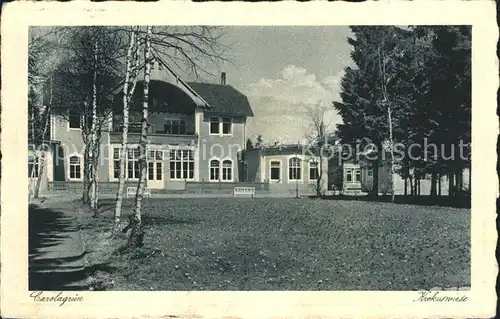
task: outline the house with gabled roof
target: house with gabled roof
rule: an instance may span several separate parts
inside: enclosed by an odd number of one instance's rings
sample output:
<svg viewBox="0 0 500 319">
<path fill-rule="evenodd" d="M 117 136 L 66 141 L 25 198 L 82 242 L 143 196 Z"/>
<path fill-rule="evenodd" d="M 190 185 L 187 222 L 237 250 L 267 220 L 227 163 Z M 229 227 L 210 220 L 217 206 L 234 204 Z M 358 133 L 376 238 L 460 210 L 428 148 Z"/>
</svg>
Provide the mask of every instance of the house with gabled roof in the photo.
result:
<svg viewBox="0 0 500 319">
<path fill-rule="evenodd" d="M 149 123 L 147 159 L 147 187 L 153 189 L 179 190 L 186 189 L 186 183 L 232 183 L 239 182 L 239 154 L 245 147 L 247 118 L 254 115 L 246 95 L 226 83 L 226 74 L 222 72 L 220 84 L 183 81 L 159 56 L 154 58 L 152 65 L 149 94 Z M 55 141 L 46 157 L 46 177 L 50 189 L 68 189 L 81 190 L 83 179 L 84 144 L 81 133 L 82 117 L 77 110 L 69 109 L 66 114 L 51 114 L 50 125 L 50 140 Z M 105 120 L 105 129 L 102 133 L 99 167 L 100 191 L 116 189 L 119 175 L 119 162 L 122 138 L 122 97 L 121 89 L 116 89 L 111 113 Z M 143 83 L 138 81 L 130 107 L 130 118 L 126 167 L 126 185 L 136 186 L 139 176 L 138 145 L 139 141 L 142 104 Z"/>
</svg>

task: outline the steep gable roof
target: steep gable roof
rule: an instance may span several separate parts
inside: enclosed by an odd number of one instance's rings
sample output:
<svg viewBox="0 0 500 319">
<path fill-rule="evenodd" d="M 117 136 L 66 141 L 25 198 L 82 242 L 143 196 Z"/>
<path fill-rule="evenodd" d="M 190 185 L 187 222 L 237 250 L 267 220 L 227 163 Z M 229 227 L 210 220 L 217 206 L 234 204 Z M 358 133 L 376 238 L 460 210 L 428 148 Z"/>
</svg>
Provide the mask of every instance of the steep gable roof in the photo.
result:
<svg viewBox="0 0 500 319">
<path fill-rule="evenodd" d="M 169 82 L 176 85 L 185 91 L 185 93 L 189 95 L 198 106 L 203 107 L 210 107 L 209 103 L 185 81 L 171 68 L 169 66 L 158 54 L 153 54 L 154 60 L 160 65 L 164 68 L 163 73 L 169 75 L 169 77 L 172 77 Z"/>
<path fill-rule="evenodd" d="M 202 107 L 208 112 L 219 114 L 224 114 L 236 116 L 252 116 L 254 115 L 248 100 L 245 95 L 230 85 L 226 85 L 184 81 L 159 55 L 153 53 L 153 63 L 151 75 L 151 81 L 160 81 L 167 82 L 179 88 L 187 94 L 198 107 Z M 122 88 L 123 82 L 115 89 L 115 94 L 118 94 Z M 141 65 L 139 69 L 142 70 L 145 65 Z M 162 65 L 162 71 L 159 70 L 159 65 Z M 138 80 L 138 87 L 142 81 Z"/>
<path fill-rule="evenodd" d="M 224 114 L 240 116 L 252 116 L 254 115 L 247 97 L 242 93 L 230 85 L 215 84 L 195 82 L 187 82 L 187 84 L 203 98 L 211 107 L 206 111 L 220 114 Z"/>
<path fill-rule="evenodd" d="M 190 97 L 195 104 L 199 107 L 205 108 L 209 108 L 211 106 L 192 88 L 171 68 L 166 64 L 162 58 L 157 55 L 153 53 L 152 63 L 150 73 L 150 81 L 161 81 L 169 83 L 177 87 Z M 113 94 L 116 95 L 122 92 L 124 83 L 123 79 L 112 91 Z M 138 74 L 140 74 L 144 71 L 145 63 L 143 63 L 138 66 Z M 139 75 L 138 84 L 143 83 L 142 75 Z M 162 68 L 161 72 L 158 69 L 160 64 Z M 135 91 L 138 90 L 137 86 Z"/>
</svg>

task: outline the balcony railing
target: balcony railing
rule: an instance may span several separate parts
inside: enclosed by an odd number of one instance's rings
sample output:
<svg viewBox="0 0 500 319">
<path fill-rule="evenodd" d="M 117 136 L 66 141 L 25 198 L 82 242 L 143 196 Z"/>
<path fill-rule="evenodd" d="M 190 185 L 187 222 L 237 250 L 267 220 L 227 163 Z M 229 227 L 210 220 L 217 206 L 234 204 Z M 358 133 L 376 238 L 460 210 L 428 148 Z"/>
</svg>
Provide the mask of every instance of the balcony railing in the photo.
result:
<svg viewBox="0 0 500 319">
<path fill-rule="evenodd" d="M 196 145 L 198 140 L 198 135 L 193 133 L 189 134 L 176 134 L 154 133 L 148 133 L 148 140 L 149 144 L 166 145 Z M 141 133 L 134 133 L 128 132 L 127 139 L 129 144 L 135 144 L 139 143 Z M 122 132 L 110 132 L 110 143 L 114 144 L 122 142 Z"/>
</svg>

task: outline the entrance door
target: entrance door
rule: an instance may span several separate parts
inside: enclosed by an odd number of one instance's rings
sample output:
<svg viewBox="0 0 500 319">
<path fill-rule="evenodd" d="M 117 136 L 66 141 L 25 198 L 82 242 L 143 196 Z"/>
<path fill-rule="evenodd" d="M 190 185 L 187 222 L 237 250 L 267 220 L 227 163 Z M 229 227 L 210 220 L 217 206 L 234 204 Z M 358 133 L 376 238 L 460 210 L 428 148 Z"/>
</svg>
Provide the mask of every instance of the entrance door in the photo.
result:
<svg viewBox="0 0 500 319">
<path fill-rule="evenodd" d="M 152 188 L 159 189 L 164 188 L 164 181 L 163 174 L 164 170 L 163 157 L 163 150 L 149 150 L 148 153 L 148 169 L 147 187 Z"/>
</svg>

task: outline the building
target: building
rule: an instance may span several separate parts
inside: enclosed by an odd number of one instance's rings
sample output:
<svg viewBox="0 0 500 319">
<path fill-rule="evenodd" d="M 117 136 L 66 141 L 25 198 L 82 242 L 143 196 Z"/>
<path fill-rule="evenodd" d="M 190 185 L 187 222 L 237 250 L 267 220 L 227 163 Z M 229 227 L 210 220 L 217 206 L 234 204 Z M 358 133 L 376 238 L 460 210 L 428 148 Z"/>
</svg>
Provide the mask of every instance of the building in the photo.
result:
<svg viewBox="0 0 500 319">
<path fill-rule="evenodd" d="M 346 194 L 366 194 L 372 190 L 373 184 L 373 170 L 371 162 L 362 159 L 358 160 L 352 159 L 344 160 L 340 162 L 335 158 L 330 161 L 330 166 L 331 168 L 329 172 L 332 183 L 330 185 L 330 189 L 336 191 Z M 389 194 L 391 189 L 390 184 L 390 166 L 386 163 L 379 168 L 379 193 L 384 194 Z M 400 179 L 399 175 L 395 174 L 395 179 Z M 399 184 L 395 181 L 396 190 L 398 188 Z"/>
<path fill-rule="evenodd" d="M 332 157 L 329 161 L 329 181 L 330 179 L 329 189 L 347 194 L 368 194 L 373 188 L 373 169 L 371 161 L 362 155 L 357 158 L 339 159 L 339 156 Z M 385 157 L 382 161 L 378 169 L 378 190 L 380 195 L 387 195 L 392 193 L 391 180 L 390 154 L 387 153 Z M 411 194 L 411 188 L 413 185 L 409 179 L 405 181 L 397 172 L 399 168 L 396 163 L 395 172 L 392 176 L 393 187 L 395 195 L 404 195 L 406 190 L 406 194 Z M 448 195 L 449 191 L 449 184 L 447 176 L 441 176 L 437 181 L 437 186 L 436 193 L 442 195 Z M 419 182 L 420 195 L 430 195 L 431 191 L 431 182 L 430 178 L 423 178 Z M 465 168 L 462 173 L 463 186 L 465 190 L 469 189 L 470 172 L 468 168 Z"/>
<path fill-rule="evenodd" d="M 226 84 L 226 73 L 221 73 L 221 84 L 185 82 L 160 59 L 155 59 L 152 66 L 149 95 L 149 115 L 147 187 L 154 189 L 179 190 L 186 189 L 188 183 L 239 183 L 239 155 L 245 146 L 247 118 L 253 116 L 253 112 L 246 96 L 230 85 Z M 83 177 L 84 145 L 81 132 L 82 119 L 80 114 L 70 110 L 65 114 L 52 114 L 50 121 L 50 134 L 51 146 L 46 158 L 45 173 L 49 189 L 69 189 L 82 190 Z M 121 90 L 117 89 L 113 106 L 113 114 L 105 119 L 105 129 L 102 133 L 98 175 L 101 191 L 108 189 L 116 190 L 119 174 L 119 160 L 122 138 Z M 140 134 L 140 127 L 143 83 L 138 81 L 131 106 L 128 139 L 128 151 L 126 163 L 126 183 L 135 186 L 139 177 L 138 145 Z"/>
<path fill-rule="evenodd" d="M 322 164 L 314 149 L 309 149 L 306 145 L 292 144 L 280 144 L 275 146 L 249 149 L 242 152 L 242 180 L 249 182 L 265 183 L 269 183 L 269 188 L 272 193 L 279 194 L 288 194 L 311 195 L 316 194 L 317 183 L 321 166 L 323 172 L 320 182 L 321 191 L 325 193 L 328 189 L 328 159 L 324 158 Z"/>
</svg>

